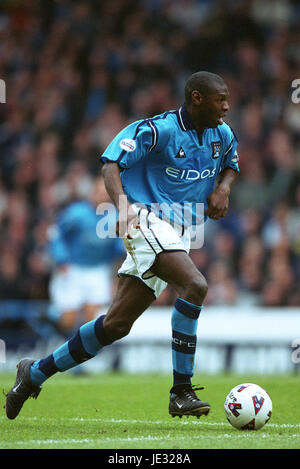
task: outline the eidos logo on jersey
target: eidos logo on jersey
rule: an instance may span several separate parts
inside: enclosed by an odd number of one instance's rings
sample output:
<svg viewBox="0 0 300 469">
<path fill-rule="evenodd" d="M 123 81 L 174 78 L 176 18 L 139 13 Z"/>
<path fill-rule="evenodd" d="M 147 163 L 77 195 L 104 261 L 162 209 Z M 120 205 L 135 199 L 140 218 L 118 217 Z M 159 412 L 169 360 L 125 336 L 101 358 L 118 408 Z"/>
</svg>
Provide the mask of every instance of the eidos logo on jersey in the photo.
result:
<svg viewBox="0 0 300 469">
<path fill-rule="evenodd" d="M 204 179 L 208 177 L 214 177 L 216 173 L 216 168 L 211 169 L 205 169 L 201 172 L 197 170 L 193 169 L 180 169 L 172 167 L 167 167 L 165 170 L 166 174 L 171 177 L 178 180 L 184 180 L 195 181 L 199 179 Z"/>
</svg>

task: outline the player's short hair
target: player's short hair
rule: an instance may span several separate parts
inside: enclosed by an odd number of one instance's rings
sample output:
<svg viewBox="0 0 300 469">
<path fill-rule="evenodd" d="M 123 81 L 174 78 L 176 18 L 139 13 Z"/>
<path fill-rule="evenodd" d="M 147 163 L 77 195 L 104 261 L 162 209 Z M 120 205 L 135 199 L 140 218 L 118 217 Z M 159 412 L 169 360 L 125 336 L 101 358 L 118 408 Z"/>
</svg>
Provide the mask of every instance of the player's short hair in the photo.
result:
<svg viewBox="0 0 300 469">
<path fill-rule="evenodd" d="M 205 71 L 201 71 L 193 74 L 189 77 L 186 83 L 185 88 L 185 100 L 186 104 L 190 104 L 192 99 L 192 92 L 197 89 L 202 95 L 206 96 L 215 90 L 215 85 L 227 86 L 224 81 L 223 78 L 216 74 L 209 72 Z"/>
</svg>

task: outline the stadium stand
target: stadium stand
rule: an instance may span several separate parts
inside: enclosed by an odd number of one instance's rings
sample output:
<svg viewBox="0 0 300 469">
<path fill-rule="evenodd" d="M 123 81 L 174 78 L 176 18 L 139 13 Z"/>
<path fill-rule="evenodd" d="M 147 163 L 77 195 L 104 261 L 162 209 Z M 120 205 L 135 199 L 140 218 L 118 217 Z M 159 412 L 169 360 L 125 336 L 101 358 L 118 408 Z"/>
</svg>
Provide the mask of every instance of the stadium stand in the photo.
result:
<svg viewBox="0 0 300 469">
<path fill-rule="evenodd" d="M 89 197 L 93 182 L 100 169 L 99 155 L 118 131 L 133 120 L 179 107 L 184 99 L 179 92 L 188 74 L 201 69 L 221 74 L 229 85 L 231 109 L 228 121 L 238 135 L 241 173 L 232 194 L 229 215 L 221 222 L 208 221 L 204 247 L 190 254 L 210 283 L 206 305 L 250 305 L 271 307 L 300 306 L 300 162 L 299 105 L 292 102 L 292 81 L 300 75 L 299 48 L 300 7 L 297 1 L 284 1 L 176 0 L 42 1 L 29 0 L 25 3 L 17 1 L 1 2 L 0 21 L 0 78 L 6 82 L 6 103 L 0 105 L 0 301 L 26 300 L 47 301 L 52 265 L 48 247 L 47 232 L 59 210 L 73 200 Z M 174 303 L 174 293 L 169 287 L 156 302 L 160 307 Z"/>
</svg>

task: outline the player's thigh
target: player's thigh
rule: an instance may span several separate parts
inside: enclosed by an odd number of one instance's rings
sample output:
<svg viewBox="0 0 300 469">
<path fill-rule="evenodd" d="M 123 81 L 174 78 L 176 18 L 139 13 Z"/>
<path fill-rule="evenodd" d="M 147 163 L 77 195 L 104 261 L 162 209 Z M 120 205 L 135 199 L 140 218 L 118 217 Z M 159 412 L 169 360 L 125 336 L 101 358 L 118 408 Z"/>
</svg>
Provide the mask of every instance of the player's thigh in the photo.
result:
<svg viewBox="0 0 300 469">
<path fill-rule="evenodd" d="M 128 276 L 121 276 L 119 279 L 116 294 L 106 314 L 103 324 L 106 334 L 111 338 L 115 340 L 122 337 L 128 333 L 136 319 L 150 306 L 155 299 L 155 296 L 149 287 L 147 287 L 139 278 Z"/>
<path fill-rule="evenodd" d="M 181 295 L 188 290 L 195 289 L 202 291 L 206 293 L 207 285 L 205 278 L 197 268 L 192 260 L 186 252 L 182 251 L 163 251 L 157 257 L 150 271 L 169 284 Z"/>
</svg>

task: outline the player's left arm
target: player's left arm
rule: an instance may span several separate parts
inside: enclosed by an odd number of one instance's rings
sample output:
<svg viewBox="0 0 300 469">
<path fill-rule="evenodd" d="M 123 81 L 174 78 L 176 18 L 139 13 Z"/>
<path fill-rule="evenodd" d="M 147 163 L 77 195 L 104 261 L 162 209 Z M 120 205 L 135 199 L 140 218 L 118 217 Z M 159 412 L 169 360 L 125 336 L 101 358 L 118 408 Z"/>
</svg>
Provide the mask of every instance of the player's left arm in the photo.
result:
<svg viewBox="0 0 300 469">
<path fill-rule="evenodd" d="M 205 213 L 208 217 L 217 220 L 226 216 L 229 206 L 229 197 L 231 190 L 231 188 L 238 174 L 237 171 L 229 167 L 227 167 L 220 173 L 218 181 L 216 186 L 214 190 L 207 199 L 208 207 Z"/>
<path fill-rule="evenodd" d="M 237 151 L 238 140 L 232 129 L 227 124 L 224 128 L 225 135 L 224 138 L 224 143 L 226 142 L 227 147 L 223 155 L 218 178 L 214 189 L 207 199 L 208 207 L 205 213 L 208 217 L 217 220 L 226 216 L 229 206 L 229 197 L 232 186 L 236 179 L 239 172 L 239 157 Z"/>
</svg>

